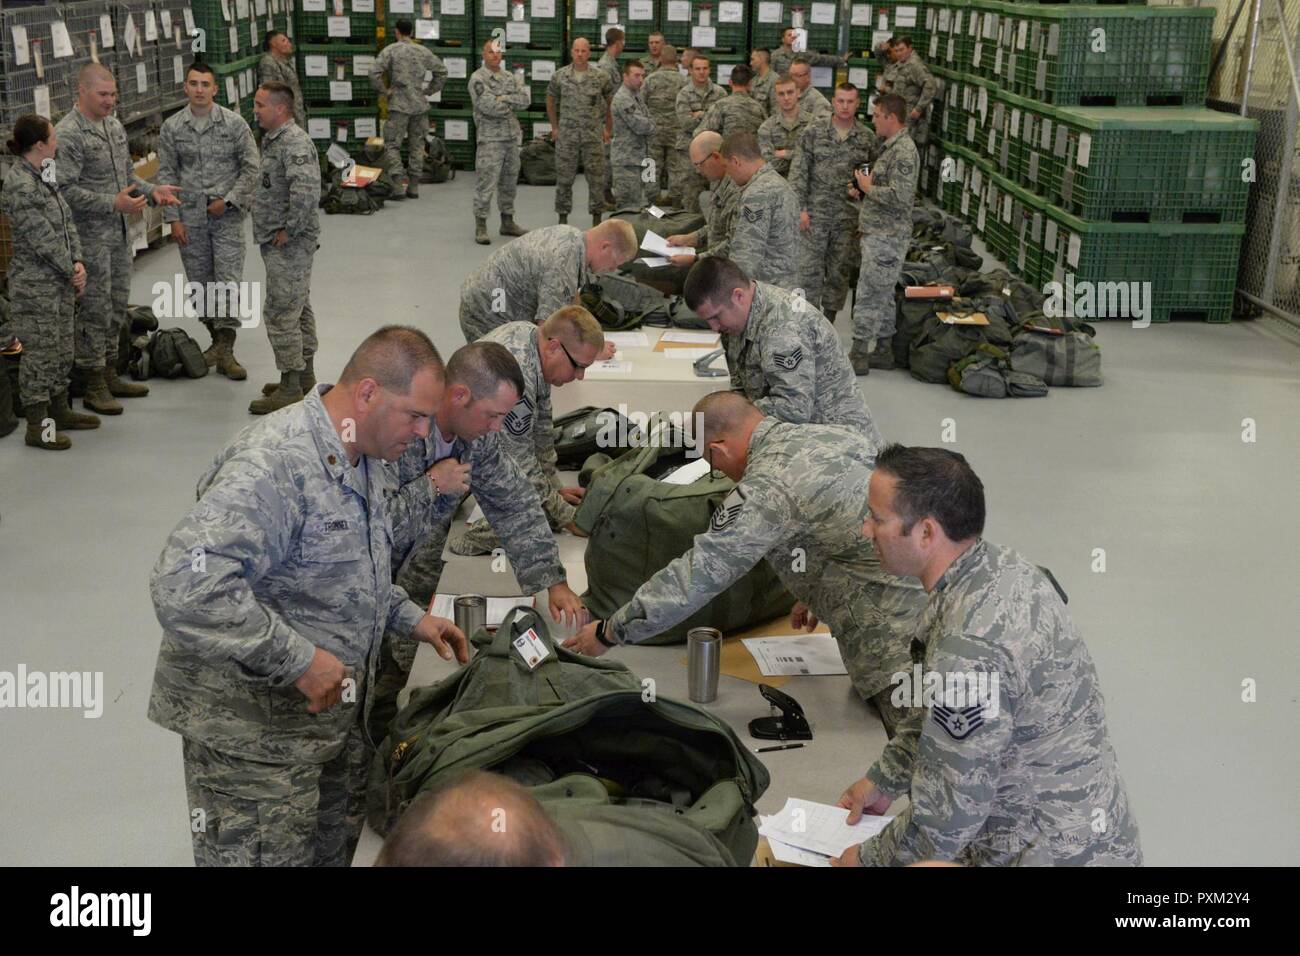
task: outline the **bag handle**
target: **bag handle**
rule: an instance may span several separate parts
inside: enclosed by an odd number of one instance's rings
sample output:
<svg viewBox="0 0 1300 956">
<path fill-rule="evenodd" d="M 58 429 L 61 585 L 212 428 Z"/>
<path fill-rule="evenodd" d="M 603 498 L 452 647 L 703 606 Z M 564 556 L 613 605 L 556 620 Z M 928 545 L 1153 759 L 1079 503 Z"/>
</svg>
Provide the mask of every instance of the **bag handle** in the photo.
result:
<svg viewBox="0 0 1300 956">
<path fill-rule="evenodd" d="M 528 605 L 519 605 L 509 610 L 495 633 L 490 636 L 486 628 L 476 633 L 471 639 L 472 643 L 484 649 L 484 653 L 494 657 L 507 657 L 510 653 L 514 638 L 531 627 L 535 630 L 541 640 L 553 651 L 554 645 L 545 621 L 535 608 Z"/>
</svg>

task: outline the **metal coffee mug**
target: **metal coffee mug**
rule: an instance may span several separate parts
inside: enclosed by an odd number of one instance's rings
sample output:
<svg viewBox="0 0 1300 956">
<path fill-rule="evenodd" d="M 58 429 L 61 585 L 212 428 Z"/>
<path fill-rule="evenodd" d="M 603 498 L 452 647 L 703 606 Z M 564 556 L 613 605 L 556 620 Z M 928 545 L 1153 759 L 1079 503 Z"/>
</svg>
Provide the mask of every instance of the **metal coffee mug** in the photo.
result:
<svg viewBox="0 0 1300 956">
<path fill-rule="evenodd" d="M 707 703 L 716 700 L 720 665 L 720 658 L 722 635 L 718 629 L 707 627 L 690 628 L 687 635 L 688 653 L 688 692 L 691 702 Z"/>
<path fill-rule="evenodd" d="M 486 627 L 487 617 L 487 602 L 485 596 L 472 594 L 457 596 L 454 602 L 454 622 L 456 626 L 468 639 L 478 630 Z"/>
</svg>

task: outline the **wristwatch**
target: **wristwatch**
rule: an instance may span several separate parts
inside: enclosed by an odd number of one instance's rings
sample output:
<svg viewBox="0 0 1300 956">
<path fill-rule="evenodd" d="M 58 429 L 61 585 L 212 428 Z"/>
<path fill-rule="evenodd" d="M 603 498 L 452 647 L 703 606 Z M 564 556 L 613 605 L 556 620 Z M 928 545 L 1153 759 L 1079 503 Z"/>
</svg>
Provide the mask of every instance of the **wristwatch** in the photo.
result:
<svg viewBox="0 0 1300 956">
<path fill-rule="evenodd" d="M 614 642 L 608 641 L 604 638 L 607 624 L 607 620 L 600 620 L 597 624 L 595 634 L 597 641 L 609 649 L 616 645 Z"/>
</svg>

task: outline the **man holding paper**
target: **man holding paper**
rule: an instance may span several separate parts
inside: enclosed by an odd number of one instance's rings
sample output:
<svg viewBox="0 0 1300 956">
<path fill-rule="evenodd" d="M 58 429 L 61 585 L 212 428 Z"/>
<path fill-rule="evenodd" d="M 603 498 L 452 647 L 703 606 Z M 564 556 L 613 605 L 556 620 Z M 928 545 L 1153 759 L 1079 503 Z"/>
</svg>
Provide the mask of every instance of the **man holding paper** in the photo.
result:
<svg viewBox="0 0 1300 956">
<path fill-rule="evenodd" d="M 819 618 L 829 624 L 855 688 L 878 712 L 889 734 L 906 712 L 890 703 L 891 675 L 909 664 L 909 646 L 924 596 L 917 582 L 894 577 L 882 569 L 871 542 L 860 533 L 867 511 L 866 494 L 878 446 L 859 432 L 838 426 L 784 423 L 767 416 L 739 393 L 716 391 L 700 401 L 693 411 L 704 418 L 702 439 L 709 462 L 738 484 L 712 517 L 709 529 L 696 537 L 692 548 L 654 575 L 610 619 L 585 626 L 565 647 L 584 654 L 601 655 L 617 644 L 635 644 L 666 630 L 698 610 L 765 558 L 798 601 L 791 614 L 792 628 L 815 627 Z"/>
<path fill-rule="evenodd" d="M 847 66 L 847 60 L 840 56 L 804 51 L 795 51 L 794 47 L 799 32 L 794 26 L 787 26 L 782 29 L 780 47 L 771 53 L 771 66 L 778 76 L 788 73 L 797 57 L 802 56 L 809 66 L 827 66 L 835 68 Z"/>
<path fill-rule="evenodd" d="M 740 189 L 727 174 L 727 164 L 721 153 L 722 136 L 711 130 L 700 133 L 692 140 L 689 155 L 692 163 L 712 185 L 703 207 L 706 225 L 692 233 L 671 235 L 666 238 L 668 246 L 689 248 L 694 251 L 688 253 L 679 248 L 673 248 L 669 257 L 671 263 L 680 266 L 692 264 L 699 253 L 706 251 L 714 255 L 727 255 L 735 218 Z"/>
</svg>

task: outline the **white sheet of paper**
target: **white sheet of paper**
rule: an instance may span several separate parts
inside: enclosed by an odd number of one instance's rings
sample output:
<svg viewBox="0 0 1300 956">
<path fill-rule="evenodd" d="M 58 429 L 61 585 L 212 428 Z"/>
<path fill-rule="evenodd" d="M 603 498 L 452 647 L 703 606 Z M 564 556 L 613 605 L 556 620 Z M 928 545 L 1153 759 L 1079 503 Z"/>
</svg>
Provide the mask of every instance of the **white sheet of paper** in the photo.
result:
<svg viewBox="0 0 1300 956">
<path fill-rule="evenodd" d="M 847 674 L 837 642 L 831 634 L 797 634 L 799 635 L 742 639 L 764 676 L 815 676 Z"/>
<path fill-rule="evenodd" d="M 777 23 L 781 21 L 782 13 L 782 4 L 778 2 L 760 2 L 758 5 L 757 19 L 759 23 Z"/>
<path fill-rule="evenodd" d="M 613 343 L 621 349 L 635 347 L 646 348 L 650 347 L 648 336 L 642 331 L 628 331 L 626 332 L 606 332 L 604 338 L 607 343 Z"/>
<path fill-rule="evenodd" d="M 50 117 L 50 107 L 51 101 L 49 87 L 46 85 L 41 85 L 33 88 L 33 107 L 36 114 L 47 117 Z"/>
<path fill-rule="evenodd" d="M 664 211 L 655 205 L 647 207 L 646 211 L 656 218 L 661 218 L 665 215 Z"/>
<path fill-rule="evenodd" d="M 821 25 L 833 25 L 838 11 L 838 3 L 818 3 L 814 2 L 811 6 L 811 23 Z"/>
<path fill-rule="evenodd" d="M 652 230 L 647 230 L 642 242 L 641 248 L 645 251 L 655 253 L 661 256 L 668 257 L 676 255 L 694 255 L 694 249 L 690 247 L 681 247 L 669 246 L 665 238 L 659 235 Z"/>
<path fill-rule="evenodd" d="M 867 27 L 871 26 L 872 4 L 853 4 L 851 8 L 851 17 L 850 22 L 852 26 Z"/>
<path fill-rule="evenodd" d="M 716 45 L 716 28 L 712 27 L 707 27 L 697 26 L 692 28 L 691 37 L 691 45 L 698 48 L 711 49 Z"/>
<path fill-rule="evenodd" d="M 890 823 L 890 817 L 864 815 L 858 824 L 851 827 L 846 824 L 848 809 L 790 797 L 780 812 L 760 819 L 760 834 L 798 848 L 828 856 L 839 857 L 848 848 L 859 844 L 882 831 Z"/>
<path fill-rule="evenodd" d="M 707 346 L 711 348 L 716 348 L 719 341 L 719 334 L 709 331 L 670 330 L 662 334 L 660 340 L 665 342 Z"/>
<path fill-rule="evenodd" d="M 598 9 L 597 0 L 576 0 L 573 15 L 574 19 L 586 19 L 593 20 L 598 18 Z"/>
<path fill-rule="evenodd" d="M 728 2 L 728 0 L 719 3 L 718 20 L 719 23 L 742 23 L 744 4 L 740 2 Z"/>
<path fill-rule="evenodd" d="M 26 65 L 29 61 L 29 51 L 28 38 L 25 26 L 16 24 L 11 26 L 15 55 L 14 63 L 18 66 Z M 49 115 L 44 113 L 38 115 Z"/>
<path fill-rule="evenodd" d="M 310 138 L 319 139 L 328 139 L 330 134 L 330 128 L 329 119 L 325 118 L 308 118 L 308 130 Z"/>
<path fill-rule="evenodd" d="M 674 22 L 689 21 L 691 5 L 689 0 L 668 0 L 666 12 L 666 20 Z"/>
<path fill-rule="evenodd" d="M 670 263 L 669 259 L 662 257 L 640 257 L 637 262 L 651 268 L 658 268 L 667 267 Z"/>
<path fill-rule="evenodd" d="M 594 372 L 598 377 L 602 375 L 630 375 L 633 367 L 631 362 L 611 360 L 594 363 L 589 367 L 586 374 L 590 375 Z"/>
<path fill-rule="evenodd" d="M 555 4 L 554 0 L 532 0 L 530 13 L 532 18 L 543 19 L 555 18 Z"/>
<path fill-rule="evenodd" d="M 778 840 L 768 837 L 768 844 L 775 859 L 780 862 L 809 867 L 831 867 L 830 857 L 809 851 L 803 850 Z"/>
<path fill-rule="evenodd" d="M 702 358 L 710 353 L 714 349 L 703 347 L 698 348 L 692 347 L 680 348 L 665 349 L 662 354 L 669 359 L 694 361 Z"/>
<path fill-rule="evenodd" d="M 699 457 L 680 467 L 667 477 L 662 480 L 666 483 L 677 485 L 688 485 L 707 475 L 710 470 L 709 462 L 705 457 Z"/>
</svg>

